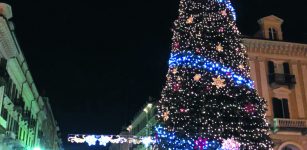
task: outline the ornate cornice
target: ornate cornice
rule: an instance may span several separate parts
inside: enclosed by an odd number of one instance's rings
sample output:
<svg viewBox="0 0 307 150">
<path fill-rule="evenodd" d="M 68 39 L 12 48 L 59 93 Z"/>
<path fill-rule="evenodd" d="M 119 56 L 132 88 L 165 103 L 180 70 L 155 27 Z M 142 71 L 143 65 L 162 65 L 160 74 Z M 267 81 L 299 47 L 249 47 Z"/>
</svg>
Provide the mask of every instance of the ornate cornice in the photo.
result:
<svg viewBox="0 0 307 150">
<path fill-rule="evenodd" d="M 0 45 L 1 49 L 0 50 L 3 55 L 8 59 L 17 55 L 18 53 L 18 52 L 15 41 L 14 40 L 8 24 L 7 20 L 4 18 L 0 16 Z"/>
<path fill-rule="evenodd" d="M 269 54 L 284 56 L 291 56 L 302 57 L 306 58 L 307 56 L 307 44 L 303 44 L 287 42 L 275 41 L 264 40 L 256 39 L 250 39 L 246 38 L 244 39 L 243 40 L 244 44 L 248 53 Z"/>
</svg>

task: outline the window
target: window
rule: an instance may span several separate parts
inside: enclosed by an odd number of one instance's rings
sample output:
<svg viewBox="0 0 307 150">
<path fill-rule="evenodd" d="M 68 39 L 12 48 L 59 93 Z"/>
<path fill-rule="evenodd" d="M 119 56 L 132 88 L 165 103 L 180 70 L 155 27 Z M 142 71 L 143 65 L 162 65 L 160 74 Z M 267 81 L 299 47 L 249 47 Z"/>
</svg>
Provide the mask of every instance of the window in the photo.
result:
<svg viewBox="0 0 307 150">
<path fill-rule="evenodd" d="M 300 149 L 293 145 L 288 145 L 284 147 L 283 146 L 282 150 L 298 150 Z"/>
<path fill-rule="evenodd" d="M 274 62 L 272 61 L 268 61 L 268 64 L 269 74 L 274 74 L 275 73 L 275 69 Z"/>
<path fill-rule="evenodd" d="M 273 106 L 274 118 L 290 118 L 289 110 L 288 101 L 287 99 L 283 99 L 273 98 Z"/>
<path fill-rule="evenodd" d="M 1 117 L 6 120 L 7 120 L 8 114 L 7 108 L 6 110 L 4 107 L 4 103 L 2 107 L 3 109 L 1 111 Z"/>
<path fill-rule="evenodd" d="M 275 29 L 273 28 L 269 28 L 269 39 L 272 40 L 277 40 L 277 33 Z"/>
<path fill-rule="evenodd" d="M 276 74 L 274 73 L 281 74 L 289 75 L 291 74 L 290 71 L 290 66 L 288 62 L 278 62 L 274 63 L 273 61 L 268 61 L 268 70 L 269 74 Z"/>
</svg>

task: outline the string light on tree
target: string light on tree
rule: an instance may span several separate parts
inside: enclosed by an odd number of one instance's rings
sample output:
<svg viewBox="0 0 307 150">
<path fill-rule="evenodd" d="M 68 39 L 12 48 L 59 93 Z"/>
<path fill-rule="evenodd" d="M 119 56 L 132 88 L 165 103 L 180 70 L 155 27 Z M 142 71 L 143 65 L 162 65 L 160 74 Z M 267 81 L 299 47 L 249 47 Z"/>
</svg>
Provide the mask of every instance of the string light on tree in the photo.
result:
<svg viewBox="0 0 307 150">
<path fill-rule="evenodd" d="M 182 150 L 202 149 L 207 150 L 225 150 L 237 150 L 241 149 L 248 150 L 268 150 L 272 149 L 272 141 L 268 135 L 269 127 L 265 121 L 266 101 L 260 97 L 254 88 L 254 84 L 250 77 L 250 73 L 247 65 L 248 61 L 245 48 L 241 41 L 241 35 L 236 25 L 236 17 L 234 9 L 229 0 L 180 0 L 179 9 L 179 17 L 175 21 L 172 29 L 173 37 L 171 56 L 169 60 L 169 66 L 168 79 L 161 93 L 161 98 L 158 102 L 157 111 L 158 124 L 156 128 L 157 146 L 159 149 Z"/>
</svg>

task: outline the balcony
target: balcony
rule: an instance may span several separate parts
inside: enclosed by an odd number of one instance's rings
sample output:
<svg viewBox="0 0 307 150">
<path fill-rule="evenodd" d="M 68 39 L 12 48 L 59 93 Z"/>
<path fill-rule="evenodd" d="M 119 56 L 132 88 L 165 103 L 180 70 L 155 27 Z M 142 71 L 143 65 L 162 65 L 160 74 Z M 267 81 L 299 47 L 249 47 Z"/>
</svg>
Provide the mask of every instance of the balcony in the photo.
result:
<svg viewBox="0 0 307 150">
<path fill-rule="evenodd" d="M 288 74 L 281 74 L 276 73 L 272 74 L 269 74 L 269 83 L 272 85 L 286 85 L 290 87 L 291 87 L 296 84 L 296 79 L 294 75 Z"/>
<path fill-rule="evenodd" d="M 304 134 L 306 134 L 307 128 L 307 120 L 291 119 L 278 118 L 274 118 L 272 122 L 271 121 L 271 125 L 272 127 L 274 132 L 281 131 L 299 131 L 303 133 Z"/>
</svg>

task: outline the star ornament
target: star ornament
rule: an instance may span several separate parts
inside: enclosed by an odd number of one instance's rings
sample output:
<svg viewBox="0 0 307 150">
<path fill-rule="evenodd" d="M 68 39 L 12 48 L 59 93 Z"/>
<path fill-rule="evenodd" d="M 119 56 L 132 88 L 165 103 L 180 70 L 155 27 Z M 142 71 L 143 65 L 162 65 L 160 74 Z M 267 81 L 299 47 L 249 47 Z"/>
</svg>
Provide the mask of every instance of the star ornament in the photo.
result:
<svg viewBox="0 0 307 150">
<path fill-rule="evenodd" d="M 219 76 L 216 78 L 212 78 L 213 82 L 212 81 L 212 85 L 216 86 L 217 89 L 223 88 L 227 85 L 223 82 L 225 82 L 225 79 L 221 79 L 221 77 Z"/>
<path fill-rule="evenodd" d="M 194 18 L 192 16 L 188 18 L 186 22 L 188 24 L 192 24 L 194 20 Z"/>
<path fill-rule="evenodd" d="M 228 11 L 225 10 L 221 11 L 221 14 L 224 16 L 228 15 L 227 14 L 227 12 Z"/>
<path fill-rule="evenodd" d="M 177 74 L 178 73 L 177 68 L 174 68 L 172 71 L 173 74 Z"/>
<path fill-rule="evenodd" d="M 216 47 L 216 49 L 218 52 L 222 52 L 223 50 L 223 46 L 219 43 Z"/>
<path fill-rule="evenodd" d="M 163 113 L 163 120 L 166 121 L 169 119 L 169 111 L 167 111 Z"/>
<path fill-rule="evenodd" d="M 196 74 L 194 77 L 194 81 L 199 81 L 201 78 L 201 74 Z"/>
<path fill-rule="evenodd" d="M 243 66 L 242 64 L 238 66 L 240 68 L 238 69 L 242 69 L 240 70 L 244 69 L 244 64 Z"/>
</svg>

